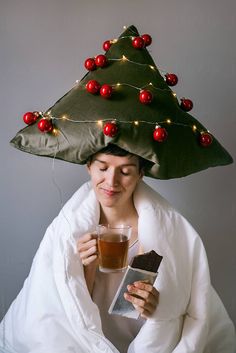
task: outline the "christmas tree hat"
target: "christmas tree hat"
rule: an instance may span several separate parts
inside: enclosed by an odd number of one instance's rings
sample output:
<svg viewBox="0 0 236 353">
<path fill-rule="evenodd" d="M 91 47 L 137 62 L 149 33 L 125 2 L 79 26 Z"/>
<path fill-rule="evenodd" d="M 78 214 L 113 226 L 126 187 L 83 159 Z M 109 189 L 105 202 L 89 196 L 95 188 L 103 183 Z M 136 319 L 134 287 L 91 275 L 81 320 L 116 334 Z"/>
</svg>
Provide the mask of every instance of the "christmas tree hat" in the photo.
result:
<svg viewBox="0 0 236 353">
<path fill-rule="evenodd" d="M 29 112 L 24 115 L 23 119 L 28 126 L 18 132 L 11 142 L 13 146 L 23 151 L 38 155 L 61 159 L 72 163 L 85 164 L 88 158 L 109 144 L 114 144 L 151 162 L 147 164 L 145 175 L 155 178 L 166 179 L 182 177 L 213 166 L 232 164 L 232 159 L 229 154 L 201 123 L 188 113 L 193 104 L 190 99 L 183 98 L 179 100 L 170 87 L 175 85 L 179 79 L 172 73 L 165 73 L 157 68 L 146 47 L 151 44 L 152 38 L 147 34 L 140 36 L 135 26 L 131 26 L 122 33 L 118 39 L 108 40 L 103 43 L 104 54 L 100 54 L 93 58 L 86 59 L 84 66 L 88 71 L 84 77 L 75 86 L 44 113 L 36 112 Z"/>
</svg>

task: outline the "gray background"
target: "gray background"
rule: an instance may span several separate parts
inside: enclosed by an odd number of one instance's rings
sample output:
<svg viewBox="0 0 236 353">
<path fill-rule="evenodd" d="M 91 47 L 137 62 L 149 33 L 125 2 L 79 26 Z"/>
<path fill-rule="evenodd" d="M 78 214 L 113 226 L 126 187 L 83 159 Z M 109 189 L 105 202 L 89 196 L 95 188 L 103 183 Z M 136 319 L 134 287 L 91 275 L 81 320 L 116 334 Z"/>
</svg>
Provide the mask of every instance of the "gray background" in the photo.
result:
<svg viewBox="0 0 236 353">
<path fill-rule="evenodd" d="M 159 68 L 176 73 L 179 77 L 179 85 L 174 89 L 179 97 L 186 96 L 192 99 L 195 105 L 192 114 L 200 120 L 217 138 L 236 160 L 235 135 L 235 64 L 236 0 L 159 0 L 118 1 L 104 0 L 95 1 L 57 0 L 1 0 L 0 15 L 1 45 L 0 49 L 1 93 L 0 161 L 1 165 L 0 260 L 0 319 L 21 288 L 30 268 L 32 260 L 47 226 L 57 214 L 61 206 L 60 196 L 53 182 L 54 178 L 60 186 L 63 204 L 88 177 L 84 167 L 57 161 L 53 171 L 52 160 L 23 153 L 9 146 L 9 141 L 19 129 L 25 127 L 21 117 L 26 111 L 45 110 L 74 85 L 76 79 L 80 79 L 86 73 L 83 64 L 86 58 L 103 52 L 101 48 L 103 41 L 116 37 L 123 31 L 123 25 L 135 24 L 141 33 L 151 33 L 154 42 L 149 48 L 154 59 Z M 147 181 L 174 205 L 192 224 L 202 237 L 207 251 L 213 284 L 220 295 L 232 319 L 236 322 L 236 287 L 235 274 L 236 268 L 235 205 L 236 191 L 235 187 L 236 173 L 235 164 L 220 168 L 213 168 L 179 180 L 161 181 L 147 179 Z"/>
</svg>

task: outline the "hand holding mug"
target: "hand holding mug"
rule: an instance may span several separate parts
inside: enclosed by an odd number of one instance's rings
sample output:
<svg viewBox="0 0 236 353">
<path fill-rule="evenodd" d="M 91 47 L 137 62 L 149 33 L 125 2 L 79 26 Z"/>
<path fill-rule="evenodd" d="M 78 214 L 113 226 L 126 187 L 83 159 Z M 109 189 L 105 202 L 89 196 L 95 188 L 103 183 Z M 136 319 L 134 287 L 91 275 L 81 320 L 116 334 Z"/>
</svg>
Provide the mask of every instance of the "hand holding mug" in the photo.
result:
<svg viewBox="0 0 236 353">
<path fill-rule="evenodd" d="M 77 249 L 81 260 L 84 266 L 87 266 L 92 264 L 97 265 L 98 259 L 97 237 L 97 234 L 93 233 L 86 233 L 86 234 L 79 238 L 78 242 L 77 243 Z"/>
</svg>

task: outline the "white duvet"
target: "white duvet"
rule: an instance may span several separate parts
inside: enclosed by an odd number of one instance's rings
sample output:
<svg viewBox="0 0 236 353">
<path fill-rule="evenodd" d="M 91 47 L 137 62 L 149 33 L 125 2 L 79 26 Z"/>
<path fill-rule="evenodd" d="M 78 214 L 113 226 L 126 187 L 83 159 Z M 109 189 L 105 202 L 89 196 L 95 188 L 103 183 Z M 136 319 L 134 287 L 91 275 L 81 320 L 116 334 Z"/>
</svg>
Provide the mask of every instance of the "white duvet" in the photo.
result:
<svg viewBox="0 0 236 353">
<path fill-rule="evenodd" d="M 76 241 L 82 234 L 94 230 L 99 221 L 99 205 L 90 184 L 86 183 L 77 191 L 48 228 L 33 261 L 31 270 L 20 293 L 12 304 L 0 326 L 0 352 L 9 353 L 109 353 L 119 351 L 103 336 L 99 311 L 89 295 L 83 273 L 83 267 L 76 251 Z M 128 353 L 236 353 L 235 333 L 234 328 L 219 298 L 211 286 L 206 255 L 201 240 L 189 223 L 158 194 L 141 181 L 133 197 L 139 217 L 139 238 L 144 251 L 154 250 L 163 257 L 155 284 L 160 294 L 160 300 L 152 319 L 147 320 L 136 337 L 129 346 Z"/>
</svg>

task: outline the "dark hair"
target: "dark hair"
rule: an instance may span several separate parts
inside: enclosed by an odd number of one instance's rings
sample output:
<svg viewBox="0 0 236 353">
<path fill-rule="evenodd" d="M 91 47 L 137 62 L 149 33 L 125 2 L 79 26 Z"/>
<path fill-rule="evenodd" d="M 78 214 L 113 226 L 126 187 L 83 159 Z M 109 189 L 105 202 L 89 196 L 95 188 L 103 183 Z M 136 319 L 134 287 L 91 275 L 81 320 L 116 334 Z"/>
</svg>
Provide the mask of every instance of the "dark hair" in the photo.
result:
<svg viewBox="0 0 236 353">
<path fill-rule="evenodd" d="M 123 149 L 116 145 L 112 144 L 108 144 L 107 146 L 97 152 L 98 153 L 102 153 L 110 155 L 118 156 L 122 157 L 127 156 L 135 156 L 138 158 L 139 162 L 139 172 L 142 170 L 144 170 L 146 165 L 147 165 L 148 161 L 143 158 L 139 156 L 129 152 Z M 90 164 L 94 155 L 93 155 L 88 158 L 87 163 L 89 163 Z"/>
</svg>

